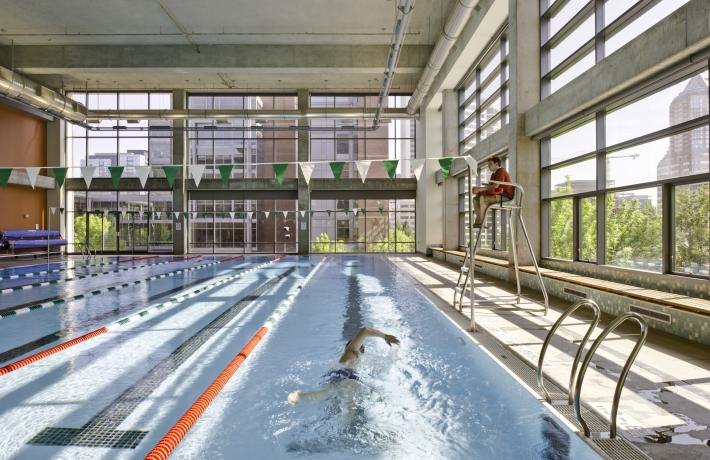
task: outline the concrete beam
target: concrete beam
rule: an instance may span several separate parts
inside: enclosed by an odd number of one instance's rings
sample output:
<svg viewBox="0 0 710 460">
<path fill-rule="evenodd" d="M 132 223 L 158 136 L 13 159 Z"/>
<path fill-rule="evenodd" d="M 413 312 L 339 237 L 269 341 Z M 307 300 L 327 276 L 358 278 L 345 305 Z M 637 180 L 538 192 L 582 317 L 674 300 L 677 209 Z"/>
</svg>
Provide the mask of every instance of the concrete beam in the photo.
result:
<svg viewBox="0 0 710 460">
<path fill-rule="evenodd" d="M 393 180 L 387 179 L 367 179 L 364 183 L 359 179 L 343 179 L 339 180 L 331 179 L 312 179 L 310 183 L 312 191 L 352 191 L 356 192 L 367 191 L 417 191 L 417 181 L 413 178 L 402 178 Z"/>
<path fill-rule="evenodd" d="M 535 136 L 551 128 L 569 118 L 583 113 L 611 96 L 632 88 L 662 70 L 684 61 L 693 60 L 693 55 L 710 46 L 710 3 L 706 0 L 692 0 L 657 24 L 533 107 L 525 113 L 525 135 Z"/>
<path fill-rule="evenodd" d="M 134 45 L 128 46 L 78 45 L 36 45 L 14 46 L 14 67 L 22 72 L 47 74 L 69 70 L 126 69 L 158 69 L 179 68 L 202 69 L 216 72 L 224 69 L 261 72 L 265 69 L 284 72 L 297 69 L 300 74 L 305 68 L 317 75 L 321 69 L 340 69 L 343 73 L 364 72 L 383 69 L 388 55 L 388 45 L 274 45 L 234 44 L 230 45 L 201 45 L 199 54 L 189 45 Z M 428 45 L 403 45 L 396 73 L 419 73 L 426 64 L 432 47 Z M 7 65 L 11 58 L 11 50 L 9 46 L 0 47 L 0 63 Z"/>
</svg>

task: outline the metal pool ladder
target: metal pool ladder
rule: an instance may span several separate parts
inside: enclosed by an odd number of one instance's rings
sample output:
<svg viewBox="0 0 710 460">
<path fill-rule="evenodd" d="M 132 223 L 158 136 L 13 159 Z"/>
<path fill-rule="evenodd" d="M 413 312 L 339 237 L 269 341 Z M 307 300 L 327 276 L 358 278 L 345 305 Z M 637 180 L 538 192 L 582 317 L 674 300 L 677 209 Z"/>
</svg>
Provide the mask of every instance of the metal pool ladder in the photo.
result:
<svg viewBox="0 0 710 460">
<path fill-rule="evenodd" d="M 496 181 L 489 181 L 493 184 L 513 187 L 516 191 L 513 199 L 493 205 L 486 209 L 486 213 L 491 209 L 497 209 L 508 213 L 510 217 L 508 227 L 510 235 L 517 289 L 517 305 L 521 299 L 521 291 L 515 234 L 516 230 L 516 223 L 520 224 L 533 264 L 544 299 L 544 315 L 548 313 L 549 300 L 531 242 L 521 213 L 524 194 L 524 190 L 522 186 L 516 183 Z M 473 207 L 469 198 L 469 238 L 463 263 L 460 270 L 456 286 L 454 290 L 453 307 L 462 312 L 465 292 L 469 288 L 470 306 L 470 330 L 475 332 L 475 293 L 474 289 L 475 275 L 475 256 L 479 246 L 482 233 L 482 227 L 478 227 L 478 233 L 475 240 L 475 244 L 471 245 L 473 238 Z M 473 169 L 469 163 L 468 186 L 469 196 L 471 192 L 471 178 L 473 174 Z"/>
<path fill-rule="evenodd" d="M 552 326 L 542 346 L 536 373 L 537 383 L 546 401 L 554 406 L 572 406 L 575 417 L 584 431 L 585 436 L 592 437 L 592 433 L 582 414 L 581 405 L 581 390 L 586 372 L 595 353 L 606 337 L 623 323 L 629 320 L 637 322 L 640 328 L 640 335 L 620 374 L 616 387 L 612 404 L 609 438 L 614 440 L 617 435 L 617 417 L 621 394 L 629 371 L 646 340 L 648 331 L 647 324 L 640 315 L 630 312 L 624 313 L 616 317 L 599 335 L 594 341 L 583 359 L 581 366 L 577 369 L 583 351 L 593 331 L 599 322 L 601 313 L 599 306 L 594 301 L 587 299 L 578 302 L 569 307 Z M 567 401 L 563 400 L 553 400 L 545 387 L 543 367 L 545 355 L 552 338 L 564 320 L 581 307 L 589 307 L 593 313 L 593 318 L 586 333 L 580 343 L 573 361 L 569 381 L 569 392 Z M 597 432 L 600 438 L 604 437 L 605 432 Z"/>
<path fill-rule="evenodd" d="M 599 306 L 593 300 L 583 300 L 574 304 L 566 310 L 552 326 L 543 344 L 540 354 L 536 374 L 538 386 L 542 392 L 547 402 L 554 405 L 559 405 L 564 404 L 564 400 L 557 400 L 553 401 L 545 386 L 544 380 L 543 365 L 545 355 L 552 338 L 564 320 L 581 307 L 589 307 L 593 313 L 593 319 L 577 350 L 573 361 L 569 379 L 569 389 L 575 388 L 575 382 L 577 375 L 577 368 L 584 349 L 593 331 L 600 321 L 601 312 Z M 567 404 L 573 406 L 573 393 L 571 390 L 568 395 Z"/>
<path fill-rule="evenodd" d="M 621 394 L 629 371 L 646 340 L 648 331 L 647 322 L 639 315 L 632 312 L 628 312 L 620 315 L 611 322 L 600 334 L 593 343 L 582 362 L 574 391 L 573 403 L 575 416 L 584 430 L 585 436 L 591 437 L 591 432 L 581 413 L 581 391 L 586 371 L 596 351 L 606 337 L 623 323 L 629 320 L 637 322 L 640 329 L 639 337 L 620 374 L 615 390 L 612 405 L 609 438 L 614 439 L 617 434 L 617 426 L 616 422 Z"/>
</svg>

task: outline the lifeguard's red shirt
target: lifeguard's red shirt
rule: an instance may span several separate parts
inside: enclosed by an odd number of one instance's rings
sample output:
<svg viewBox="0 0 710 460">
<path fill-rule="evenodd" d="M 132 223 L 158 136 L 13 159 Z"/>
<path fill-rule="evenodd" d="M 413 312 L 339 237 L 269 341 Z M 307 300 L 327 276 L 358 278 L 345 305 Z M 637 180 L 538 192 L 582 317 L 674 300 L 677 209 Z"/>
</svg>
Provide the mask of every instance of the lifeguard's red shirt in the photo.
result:
<svg viewBox="0 0 710 460">
<path fill-rule="evenodd" d="M 514 188 L 511 186 L 497 186 L 494 191 L 487 191 L 485 195 L 504 195 L 509 199 L 513 198 L 514 194 Z M 491 181 L 508 182 L 512 182 L 511 176 L 509 174 L 503 167 L 500 167 L 492 174 L 490 179 Z"/>
</svg>

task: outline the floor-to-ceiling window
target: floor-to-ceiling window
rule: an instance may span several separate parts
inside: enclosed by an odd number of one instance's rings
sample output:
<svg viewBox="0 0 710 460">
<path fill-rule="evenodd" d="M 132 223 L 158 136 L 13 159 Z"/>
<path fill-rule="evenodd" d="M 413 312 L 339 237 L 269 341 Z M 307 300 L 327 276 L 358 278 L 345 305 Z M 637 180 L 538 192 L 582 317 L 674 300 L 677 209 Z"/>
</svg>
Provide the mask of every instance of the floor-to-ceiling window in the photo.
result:
<svg viewBox="0 0 710 460">
<path fill-rule="evenodd" d="M 385 199 L 379 200 L 368 199 L 364 200 L 311 200 L 313 212 L 311 218 L 311 252 L 321 253 L 326 252 L 344 252 L 348 253 L 369 252 L 415 252 L 415 199 Z"/>
<path fill-rule="evenodd" d="M 541 92 L 543 98 L 553 93 L 602 60 L 616 51 L 689 1 L 685 0 L 540 0 L 541 54 Z"/>
<path fill-rule="evenodd" d="M 508 107 L 509 101 L 508 82 L 509 78 L 508 61 L 508 43 L 504 27 L 491 41 L 473 63 L 459 87 L 459 150 L 462 155 L 468 154 L 474 146 L 500 129 L 508 123 Z"/>
<path fill-rule="evenodd" d="M 298 232 L 297 225 L 299 217 L 296 200 L 190 200 L 188 217 L 189 233 L 189 251 L 195 253 L 292 253 L 298 251 Z"/>
<path fill-rule="evenodd" d="M 659 272 L 707 277 L 710 261 L 709 182 L 710 164 L 708 115 L 709 111 L 708 66 L 706 62 L 697 64 L 673 76 L 650 82 L 637 92 L 611 102 L 596 112 L 561 127 L 541 141 L 542 162 L 543 230 L 547 257 Z"/>
<path fill-rule="evenodd" d="M 117 252 L 136 253 L 149 252 L 173 252 L 173 237 L 172 233 L 174 217 L 172 211 L 172 191 L 68 191 L 65 211 L 69 238 L 69 252 L 82 252 L 87 245 L 92 251 L 112 253 Z"/>
<path fill-rule="evenodd" d="M 98 252 L 172 252 L 172 216 L 167 214 L 172 208 L 172 191 L 113 191 L 67 192 L 66 201 L 67 232 L 70 252 L 81 252 L 86 245 Z M 159 166 L 172 164 L 172 137 L 171 122 L 162 120 L 101 120 L 90 124 L 88 129 L 71 123 L 67 123 L 66 146 L 66 163 L 69 168 L 68 177 L 81 177 L 80 167 L 89 166 L 95 167 L 93 178 L 110 178 L 108 166 L 124 166 L 122 177 L 137 177 L 137 166 L 157 166 L 152 171 L 152 177 L 165 177 Z M 172 95 L 168 92 L 112 92 L 70 92 L 68 96 L 94 110 L 166 110 L 172 108 Z"/>
<path fill-rule="evenodd" d="M 415 120 L 406 118 L 383 120 L 378 129 L 372 129 L 372 121 L 360 119 L 315 119 L 310 122 L 310 146 L 311 160 L 317 162 L 367 160 L 399 160 L 395 177 L 400 178 L 413 177 L 411 161 L 416 156 L 415 127 Z M 314 109 L 371 109 L 377 106 L 378 97 L 373 95 L 310 95 L 310 106 Z M 389 178 L 382 162 L 375 161 L 371 164 L 367 178 Z M 407 106 L 410 96 L 389 96 L 385 103 L 385 108 L 403 108 Z M 328 163 L 318 163 L 313 174 L 313 178 L 334 178 Z M 341 178 L 360 178 L 354 163 L 345 163 Z"/>
</svg>

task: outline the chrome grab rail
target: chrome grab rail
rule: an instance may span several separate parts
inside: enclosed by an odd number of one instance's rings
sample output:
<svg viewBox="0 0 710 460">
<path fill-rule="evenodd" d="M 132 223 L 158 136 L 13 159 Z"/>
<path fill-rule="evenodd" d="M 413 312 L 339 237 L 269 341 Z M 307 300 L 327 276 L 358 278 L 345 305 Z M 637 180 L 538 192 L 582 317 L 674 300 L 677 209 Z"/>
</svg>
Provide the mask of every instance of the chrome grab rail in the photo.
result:
<svg viewBox="0 0 710 460">
<path fill-rule="evenodd" d="M 582 363 L 573 394 L 573 403 L 575 416 L 584 430 L 585 436 L 590 437 L 591 433 L 588 426 L 584 420 L 581 413 L 581 391 L 586 371 L 596 351 L 606 337 L 620 325 L 628 320 L 634 320 L 639 324 L 640 330 L 639 338 L 624 366 L 618 380 L 614 394 L 612 405 L 610 430 L 609 434 L 612 439 L 616 437 L 617 428 L 616 423 L 620 398 L 626 379 L 632 365 L 640 351 L 646 340 L 648 331 L 647 323 L 639 314 L 628 312 L 619 316 L 607 326 L 595 340 L 586 355 Z"/>
<path fill-rule="evenodd" d="M 569 387 L 568 401 L 569 405 L 573 405 L 573 391 L 577 374 L 578 365 L 584 349 L 593 331 L 600 321 L 601 311 L 599 306 L 593 301 L 588 299 L 577 302 L 567 309 L 552 326 L 544 342 L 541 350 L 536 373 L 538 386 L 542 392 L 545 399 L 548 403 L 552 403 L 551 397 L 545 387 L 544 380 L 543 365 L 545 354 L 553 336 L 564 320 L 578 309 L 584 306 L 590 307 L 594 314 L 594 318 L 582 340 L 576 353 L 572 365 L 569 381 Z"/>
</svg>

